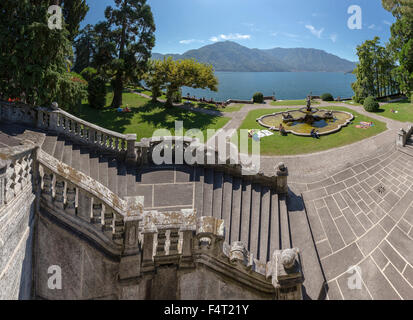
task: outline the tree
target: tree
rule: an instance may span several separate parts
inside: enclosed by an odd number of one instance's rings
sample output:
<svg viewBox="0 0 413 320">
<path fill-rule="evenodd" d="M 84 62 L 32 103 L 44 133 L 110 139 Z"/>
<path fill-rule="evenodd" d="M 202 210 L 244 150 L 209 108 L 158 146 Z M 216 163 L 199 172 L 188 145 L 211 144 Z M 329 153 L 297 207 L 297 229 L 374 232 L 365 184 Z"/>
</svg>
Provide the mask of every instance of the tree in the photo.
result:
<svg viewBox="0 0 413 320">
<path fill-rule="evenodd" d="M 167 106 L 172 106 L 175 94 L 178 94 L 183 86 L 194 88 L 209 89 L 212 91 L 217 91 L 218 80 L 215 76 L 213 67 L 211 65 L 199 63 L 191 59 L 187 59 L 175 61 L 170 57 L 161 61 L 152 61 L 150 65 L 150 69 L 146 76 L 145 81 L 152 89 L 152 95 L 154 99 L 159 96 L 162 89 L 166 89 Z"/>
<path fill-rule="evenodd" d="M 73 42 L 79 33 L 80 22 L 84 20 L 89 10 L 89 6 L 86 4 L 86 0 L 62 0 L 62 9 L 66 28 L 69 33 L 69 41 Z"/>
<path fill-rule="evenodd" d="M 409 0 L 382 0 L 382 4 L 385 9 L 389 11 L 395 16 L 397 20 L 391 27 L 391 35 L 389 47 L 393 52 L 398 65 L 394 71 L 395 76 L 400 85 L 400 88 L 403 93 L 407 93 L 413 89 L 413 57 L 412 50 L 413 28 L 413 1 Z"/>
<path fill-rule="evenodd" d="M 119 108 L 122 104 L 122 94 L 125 82 L 131 79 L 140 78 L 146 70 L 147 62 L 151 55 L 151 51 L 155 44 L 155 36 L 154 38 L 155 26 L 154 21 L 150 6 L 146 4 L 146 0 L 115 0 L 116 9 L 109 6 L 105 11 L 106 21 L 100 23 L 95 26 L 95 32 L 98 39 L 97 44 L 96 54 L 94 58 L 94 64 L 99 73 L 104 74 L 112 78 L 112 84 L 114 92 L 114 97 L 112 103 L 112 107 Z"/>
<path fill-rule="evenodd" d="M 96 41 L 94 29 L 92 25 L 88 24 L 85 28 L 81 30 L 79 35 L 74 43 L 75 53 L 76 56 L 75 63 L 73 70 L 79 73 L 83 71 L 84 69 L 92 66 L 93 58 L 95 54 L 96 50 Z"/>
<path fill-rule="evenodd" d="M 48 7 L 57 1 L 47 0 L 1 0 L 0 5 L 0 92 L 3 97 L 20 98 L 23 102 L 40 105 L 47 105 L 56 100 L 61 106 L 69 109 L 79 102 L 85 93 L 85 87 L 83 83 L 76 80 L 68 71 L 69 60 L 73 55 L 69 32 L 64 24 L 62 30 L 53 30 L 48 27 Z"/>
</svg>

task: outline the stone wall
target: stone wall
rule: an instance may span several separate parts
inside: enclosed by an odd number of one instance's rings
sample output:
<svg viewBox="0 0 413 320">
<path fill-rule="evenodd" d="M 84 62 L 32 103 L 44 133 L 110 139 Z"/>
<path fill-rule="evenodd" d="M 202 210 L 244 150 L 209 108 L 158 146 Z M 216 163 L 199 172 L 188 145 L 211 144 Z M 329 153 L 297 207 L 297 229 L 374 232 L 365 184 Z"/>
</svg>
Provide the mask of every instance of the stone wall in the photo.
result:
<svg viewBox="0 0 413 320">
<path fill-rule="evenodd" d="M 0 300 L 31 299 L 32 281 L 32 255 L 34 226 L 35 200 L 32 184 L 30 183 L 19 191 L 19 194 L 6 204 L 0 205 Z M 4 183 L 0 183 L 0 189 L 4 186 Z M 4 189 L 0 191 L 4 195 Z"/>
</svg>

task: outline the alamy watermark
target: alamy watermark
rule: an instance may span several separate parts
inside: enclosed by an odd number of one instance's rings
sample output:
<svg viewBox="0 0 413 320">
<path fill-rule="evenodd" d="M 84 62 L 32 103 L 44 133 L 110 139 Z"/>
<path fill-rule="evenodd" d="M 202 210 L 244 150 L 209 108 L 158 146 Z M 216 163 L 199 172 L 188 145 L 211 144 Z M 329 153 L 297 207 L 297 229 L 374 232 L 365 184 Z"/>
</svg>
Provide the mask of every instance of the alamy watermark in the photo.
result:
<svg viewBox="0 0 413 320">
<path fill-rule="evenodd" d="M 160 143 L 153 148 L 152 153 L 152 160 L 156 165 L 167 164 L 205 164 L 209 165 L 222 164 L 241 165 L 243 175 L 254 175 L 258 173 L 260 168 L 260 139 L 256 137 L 252 138 L 249 131 L 243 129 L 239 130 L 239 135 L 237 130 L 230 130 L 228 131 L 221 129 L 217 131 L 213 129 L 207 129 L 206 140 L 204 144 L 204 133 L 199 129 L 191 129 L 186 131 L 184 136 L 184 129 L 182 121 L 175 121 L 175 133 L 173 136 L 170 131 L 166 129 L 162 129 L 156 130 L 153 134 L 153 138 L 160 137 L 164 137 Z M 184 137 L 193 139 L 189 144 Z M 251 140 L 251 150 L 249 150 L 249 140 Z M 171 139 L 164 138 L 171 137 Z"/>
<path fill-rule="evenodd" d="M 57 5 L 53 5 L 49 7 L 47 12 L 50 16 L 48 19 L 48 25 L 49 29 L 54 30 L 62 30 L 63 26 L 62 24 L 63 22 L 63 15 L 62 8 Z"/>
<path fill-rule="evenodd" d="M 60 266 L 56 265 L 52 265 L 51 267 L 50 265 L 47 271 L 49 276 L 47 283 L 49 289 L 52 290 L 61 290 L 62 288 L 62 271 Z"/>
<path fill-rule="evenodd" d="M 351 274 L 348 278 L 347 284 L 349 289 L 352 290 L 361 290 L 362 288 L 362 277 L 361 268 L 357 266 L 350 266 L 346 272 L 347 274 Z"/>
<path fill-rule="evenodd" d="M 362 28 L 362 10 L 360 6 L 356 5 L 352 5 L 348 8 L 347 12 L 348 14 L 352 14 L 351 15 L 348 20 L 347 23 L 348 28 L 352 30 L 361 30 Z"/>
</svg>

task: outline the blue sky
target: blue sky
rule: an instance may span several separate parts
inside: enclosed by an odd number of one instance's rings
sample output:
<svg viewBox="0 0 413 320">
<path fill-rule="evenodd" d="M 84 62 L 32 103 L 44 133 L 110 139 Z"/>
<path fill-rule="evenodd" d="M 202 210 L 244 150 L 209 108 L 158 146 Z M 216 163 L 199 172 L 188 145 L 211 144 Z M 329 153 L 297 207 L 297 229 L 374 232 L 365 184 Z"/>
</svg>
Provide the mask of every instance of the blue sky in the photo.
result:
<svg viewBox="0 0 413 320">
<path fill-rule="evenodd" d="M 291 48 L 300 47 L 321 49 L 347 59 L 357 61 L 356 46 L 366 40 L 371 39 L 377 35 L 385 42 L 390 38 L 390 26 L 394 21 L 393 16 L 382 8 L 380 0 L 199 0 L 148 0 L 155 18 L 156 29 L 156 45 L 152 52 L 165 53 L 180 53 L 222 40 L 231 40 L 250 48 L 267 49 L 277 47 Z M 89 23 L 93 24 L 103 19 L 106 6 L 114 4 L 113 0 L 87 0 L 90 10 L 82 25 Z M 362 10 L 362 30 L 350 30 L 346 24 L 350 16 L 347 9 L 352 5 L 358 5 Z"/>
</svg>

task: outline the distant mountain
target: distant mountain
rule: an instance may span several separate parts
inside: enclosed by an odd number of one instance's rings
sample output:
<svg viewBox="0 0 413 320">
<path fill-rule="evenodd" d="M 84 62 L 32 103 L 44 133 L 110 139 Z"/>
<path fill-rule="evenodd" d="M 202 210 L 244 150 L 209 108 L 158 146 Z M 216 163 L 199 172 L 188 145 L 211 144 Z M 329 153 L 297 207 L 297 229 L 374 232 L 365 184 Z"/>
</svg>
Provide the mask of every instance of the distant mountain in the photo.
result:
<svg viewBox="0 0 413 320">
<path fill-rule="evenodd" d="M 352 70 L 356 67 L 355 63 L 338 57 L 321 50 L 314 49 L 296 48 L 289 49 L 277 48 L 267 50 L 251 49 L 230 41 L 216 43 L 202 47 L 196 50 L 190 50 L 181 55 L 179 54 L 168 54 L 164 55 L 157 53 L 152 54 L 152 59 L 162 59 L 170 55 L 175 60 L 182 59 L 193 58 L 200 62 L 212 64 L 216 71 L 247 72 L 303 72 L 307 71 L 330 72 L 347 72 Z"/>
</svg>

